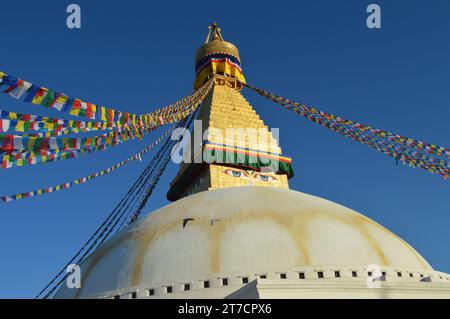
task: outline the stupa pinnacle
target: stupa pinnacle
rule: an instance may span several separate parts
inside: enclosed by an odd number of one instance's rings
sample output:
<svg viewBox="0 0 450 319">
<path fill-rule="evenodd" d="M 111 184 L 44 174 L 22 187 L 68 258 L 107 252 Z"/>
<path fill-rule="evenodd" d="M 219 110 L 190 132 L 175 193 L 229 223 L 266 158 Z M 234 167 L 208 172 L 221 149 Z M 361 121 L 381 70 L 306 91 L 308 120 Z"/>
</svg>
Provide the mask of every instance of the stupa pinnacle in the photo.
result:
<svg viewBox="0 0 450 319">
<path fill-rule="evenodd" d="M 245 79 L 242 72 L 240 55 L 236 46 L 229 42 L 224 41 L 220 29 L 214 21 L 209 27 L 209 31 L 204 43 L 197 51 L 195 57 L 195 68 L 196 78 L 194 84 L 194 88 L 198 88 L 209 78 L 214 74 L 220 74 L 237 79 L 240 83 L 245 83 Z M 240 84 L 238 87 L 243 88 Z"/>
<path fill-rule="evenodd" d="M 196 77 L 194 86 L 198 87 L 214 76 L 215 85 L 205 100 L 198 118 L 202 123 L 204 141 L 201 147 L 194 148 L 192 152 L 193 156 L 191 163 L 182 165 L 180 171 L 172 183 L 167 198 L 172 201 L 197 192 L 214 189 L 243 186 L 264 186 L 288 188 L 288 178 L 292 177 L 291 159 L 281 155 L 282 151 L 273 135 L 249 103 L 240 92 L 245 79 L 242 71 L 238 49 L 232 43 L 224 41 L 219 27 L 214 22 L 209 28 L 209 32 L 204 44 L 197 50 L 196 59 Z"/>
</svg>

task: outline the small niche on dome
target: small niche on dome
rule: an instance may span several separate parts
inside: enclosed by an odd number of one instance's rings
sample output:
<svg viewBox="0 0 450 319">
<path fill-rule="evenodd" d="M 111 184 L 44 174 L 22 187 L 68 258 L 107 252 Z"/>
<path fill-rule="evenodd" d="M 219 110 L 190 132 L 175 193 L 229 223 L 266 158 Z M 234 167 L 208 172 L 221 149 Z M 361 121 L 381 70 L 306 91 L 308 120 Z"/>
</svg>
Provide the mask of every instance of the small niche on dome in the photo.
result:
<svg viewBox="0 0 450 319">
<path fill-rule="evenodd" d="M 303 272 L 299 272 L 298 275 L 299 279 L 305 279 L 305 273 Z"/>
<path fill-rule="evenodd" d="M 323 271 L 319 271 L 317 272 L 318 278 L 322 278 L 320 279 L 324 278 L 324 272 Z"/>
<path fill-rule="evenodd" d="M 281 273 L 279 274 L 280 278 L 281 279 L 287 279 L 287 277 L 286 273 Z"/>
</svg>

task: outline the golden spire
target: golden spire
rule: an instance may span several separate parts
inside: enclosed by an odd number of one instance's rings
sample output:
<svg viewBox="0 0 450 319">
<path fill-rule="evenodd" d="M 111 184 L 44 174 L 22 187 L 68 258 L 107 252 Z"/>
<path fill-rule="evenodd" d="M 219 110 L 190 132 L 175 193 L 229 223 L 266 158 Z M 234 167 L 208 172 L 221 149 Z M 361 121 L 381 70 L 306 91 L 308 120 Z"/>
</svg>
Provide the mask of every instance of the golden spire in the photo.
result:
<svg viewBox="0 0 450 319">
<path fill-rule="evenodd" d="M 215 84 L 203 103 L 198 118 L 201 122 L 201 126 L 199 136 L 203 137 L 201 145 L 196 145 L 194 141 L 190 144 L 192 161 L 182 164 L 179 172 L 171 184 L 167 197 L 171 202 L 198 192 L 221 188 L 255 186 L 289 188 L 288 179 L 293 176 L 290 158 L 282 156 L 282 151 L 276 139 L 249 103 L 240 92 L 245 81 L 240 64 L 238 49 L 232 44 L 223 40 L 220 29 L 214 21 L 209 27 L 209 31 L 205 43 L 198 49 L 196 57 L 196 79 L 194 87 L 198 88 L 210 78 L 214 77 Z"/>
<path fill-rule="evenodd" d="M 210 78 L 214 74 L 221 74 L 238 80 L 242 83 L 245 83 L 245 79 L 241 67 L 241 61 L 237 47 L 233 44 L 224 40 L 221 33 L 221 30 L 214 21 L 209 27 L 208 34 L 203 45 L 197 50 L 195 58 L 195 63 L 196 79 L 194 84 L 194 88 L 198 88 Z"/>
</svg>

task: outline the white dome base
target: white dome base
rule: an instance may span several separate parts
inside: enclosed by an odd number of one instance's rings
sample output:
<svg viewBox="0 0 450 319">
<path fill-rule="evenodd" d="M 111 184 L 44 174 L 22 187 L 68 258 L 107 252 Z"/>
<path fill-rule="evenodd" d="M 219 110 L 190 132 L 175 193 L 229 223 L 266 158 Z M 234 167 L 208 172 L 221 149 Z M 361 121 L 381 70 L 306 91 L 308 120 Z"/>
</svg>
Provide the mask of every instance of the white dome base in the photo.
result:
<svg viewBox="0 0 450 319">
<path fill-rule="evenodd" d="M 281 281 L 283 285 L 292 280 L 297 284 L 321 285 L 325 282 L 332 285 L 331 280 L 342 285 L 348 281 L 349 285 L 362 286 L 354 291 L 365 289 L 369 265 L 379 265 L 387 283 L 396 285 L 399 281 L 423 287 L 430 283 L 424 281 L 438 281 L 450 288 L 449 276 L 435 271 L 412 247 L 385 228 L 364 216 L 340 205 L 317 197 L 286 189 L 263 187 L 239 187 L 202 192 L 179 200 L 148 215 L 134 223 L 106 242 L 81 265 L 82 285 L 80 289 L 70 289 L 63 285 L 57 293 L 55 298 L 79 298 L 124 296 L 137 297 L 225 298 L 243 286 L 256 286 L 259 295 L 265 282 Z M 303 273 L 304 279 L 300 279 L 299 273 Z"/>
</svg>

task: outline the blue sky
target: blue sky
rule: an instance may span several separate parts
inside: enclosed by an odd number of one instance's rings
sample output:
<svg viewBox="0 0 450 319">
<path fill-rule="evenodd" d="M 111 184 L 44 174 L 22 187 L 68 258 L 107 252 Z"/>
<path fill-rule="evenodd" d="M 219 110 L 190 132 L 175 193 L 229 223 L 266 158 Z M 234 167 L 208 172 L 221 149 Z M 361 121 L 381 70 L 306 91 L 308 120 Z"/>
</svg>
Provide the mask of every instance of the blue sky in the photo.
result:
<svg viewBox="0 0 450 319">
<path fill-rule="evenodd" d="M 446 0 L 370 1 L 246 1 L 238 4 L 216 1 L 163 1 L 74 1 L 82 7 L 82 30 L 68 30 L 65 25 L 67 1 L 3 1 L 0 7 L 0 70 L 89 101 L 136 113 L 148 112 L 185 96 L 192 89 L 194 52 L 204 40 L 208 25 L 214 18 L 222 29 L 224 38 L 236 44 L 240 51 L 247 82 L 331 113 L 400 134 L 446 146 L 450 146 L 450 61 L 450 2 Z M 269 127 L 279 127 L 283 152 L 293 157 L 296 175 L 290 183 L 292 189 L 326 198 L 361 212 L 390 229 L 411 244 L 438 270 L 450 272 L 450 193 L 449 182 L 420 170 L 395 165 L 395 160 L 308 121 L 248 91 L 243 92 Z M 0 297 L 33 297 L 74 253 L 113 208 L 145 167 L 145 163 L 135 162 L 114 173 L 78 187 L 45 196 L 0 205 Z M 133 141 L 110 150 L 72 160 L 31 167 L 16 168 L 0 171 L 0 195 L 10 194 L 53 185 L 87 175 L 114 164 L 143 148 L 161 133 L 154 132 L 142 141 Z M 0 109 L 61 117 L 61 113 L 15 100 L 1 93 Z M 148 205 L 147 213 L 166 204 L 165 195 L 178 167 L 171 163 Z M 382 10 L 382 30 L 370 30 L 365 26 L 367 4 L 378 3 Z"/>
</svg>

